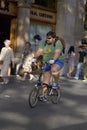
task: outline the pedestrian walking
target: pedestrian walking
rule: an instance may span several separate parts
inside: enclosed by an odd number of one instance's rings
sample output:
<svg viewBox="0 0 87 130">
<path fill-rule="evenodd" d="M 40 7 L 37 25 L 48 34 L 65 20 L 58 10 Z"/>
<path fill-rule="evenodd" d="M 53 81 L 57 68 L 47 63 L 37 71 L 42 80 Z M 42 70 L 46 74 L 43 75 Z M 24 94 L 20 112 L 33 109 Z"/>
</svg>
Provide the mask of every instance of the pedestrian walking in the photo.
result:
<svg viewBox="0 0 87 130">
<path fill-rule="evenodd" d="M 68 62 L 68 70 L 67 77 L 70 78 L 71 78 L 73 71 L 74 73 L 75 67 L 75 61 L 76 55 L 74 46 L 70 46 L 70 48 L 69 49 L 66 57 Z"/>
<path fill-rule="evenodd" d="M 13 50 L 10 46 L 10 40 L 6 39 L 4 42 L 5 47 L 4 47 L 1 49 L 0 60 L 4 62 L 2 63 L 1 68 L 1 73 L 0 74 L 3 79 L 4 82 L 3 83 L 7 84 L 9 82 L 9 78 L 8 71 L 9 67 L 11 64 L 12 62 L 12 68 L 14 68 L 14 55 Z"/>
<path fill-rule="evenodd" d="M 86 54 L 83 48 L 83 46 L 79 46 L 78 58 L 78 62 L 75 76 L 74 78 L 77 80 L 80 78 L 80 75 L 83 69 L 83 66 L 84 58 Z"/>
</svg>

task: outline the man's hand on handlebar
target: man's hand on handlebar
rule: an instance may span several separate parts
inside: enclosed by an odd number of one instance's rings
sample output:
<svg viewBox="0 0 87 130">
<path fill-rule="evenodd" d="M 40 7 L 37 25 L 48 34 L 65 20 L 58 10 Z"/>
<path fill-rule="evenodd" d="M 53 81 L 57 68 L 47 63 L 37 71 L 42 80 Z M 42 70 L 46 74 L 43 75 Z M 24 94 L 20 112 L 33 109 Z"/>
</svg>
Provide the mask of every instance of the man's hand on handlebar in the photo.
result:
<svg viewBox="0 0 87 130">
<path fill-rule="evenodd" d="M 50 61 L 47 63 L 52 64 L 56 61 L 54 59 L 50 59 L 52 60 L 48 60 Z"/>
</svg>

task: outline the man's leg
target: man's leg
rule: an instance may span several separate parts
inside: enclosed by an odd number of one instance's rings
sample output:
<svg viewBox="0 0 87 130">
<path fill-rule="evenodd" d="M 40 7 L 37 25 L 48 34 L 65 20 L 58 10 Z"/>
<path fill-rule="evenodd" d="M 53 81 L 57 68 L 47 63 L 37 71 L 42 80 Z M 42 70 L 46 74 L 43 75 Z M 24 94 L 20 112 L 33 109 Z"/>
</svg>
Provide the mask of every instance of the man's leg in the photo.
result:
<svg viewBox="0 0 87 130">
<path fill-rule="evenodd" d="M 42 89 L 42 94 L 44 95 L 45 91 L 47 90 L 47 85 L 49 85 L 50 79 L 51 78 L 51 72 L 50 71 L 49 72 L 45 72 L 43 73 L 43 86 L 42 87 L 44 88 Z M 46 84 L 48 84 L 46 85 Z"/>
<path fill-rule="evenodd" d="M 39 100 L 42 101 L 46 101 L 45 93 L 46 93 L 47 88 L 49 85 L 51 75 L 50 72 L 44 72 L 43 75 L 43 80 L 42 89 L 42 93 L 39 97 Z"/>
<path fill-rule="evenodd" d="M 58 87 L 60 85 L 58 83 L 60 75 L 60 71 L 61 69 L 59 65 L 55 64 L 54 64 L 51 69 L 51 72 L 53 76 L 54 80 L 53 87 Z"/>
<path fill-rule="evenodd" d="M 60 71 L 61 69 L 59 65 L 55 64 L 54 64 L 51 69 L 51 72 L 54 78 L 54 81 L 57 82 L 58 82 L 60 75 Z"/>
<path fill-rule="evenodd" d="M 81 71 L 82 63 L 78 63 L 76 72 L 75 77 L 75 79 L 79 79 L 79 76 Z"/>
</svg>

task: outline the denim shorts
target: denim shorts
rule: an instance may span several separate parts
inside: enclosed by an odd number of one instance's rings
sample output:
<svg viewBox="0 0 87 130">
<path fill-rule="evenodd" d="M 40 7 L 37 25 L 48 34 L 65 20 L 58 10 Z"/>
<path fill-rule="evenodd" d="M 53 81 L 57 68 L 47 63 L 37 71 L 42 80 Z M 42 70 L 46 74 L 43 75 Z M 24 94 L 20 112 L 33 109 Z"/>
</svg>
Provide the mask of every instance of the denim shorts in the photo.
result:
<svg viewBox="0 0 87 130">
<path fill-rule="evenodd" d="M 51 70 L 51 67 L 53 64 L 52 65 L 50 64 L 46 64 L 44 65 L 43 66 L 43 72 L 47 72 Z M 59 68 L 63 68 L 64 64 L 64 60 L 55 60 L 54 64 L 56 64 L 59 66 L 61 67 Z"/>
</svg>

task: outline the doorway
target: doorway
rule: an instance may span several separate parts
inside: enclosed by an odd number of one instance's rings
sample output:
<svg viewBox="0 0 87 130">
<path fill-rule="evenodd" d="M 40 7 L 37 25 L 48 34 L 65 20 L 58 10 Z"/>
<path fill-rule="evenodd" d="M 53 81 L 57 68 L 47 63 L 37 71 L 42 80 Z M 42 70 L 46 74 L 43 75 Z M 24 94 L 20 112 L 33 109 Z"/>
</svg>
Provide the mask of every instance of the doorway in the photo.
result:
<svg viewBox="0 0 87 130">
<path fill-rule="evenodd" d="M 4 40 L 6 39 L 10 39 L 10 30 L 11 22 L 11 18 L 9 16 L 0 14 L 0 52 L 3 46 L 4 48 Z"/>
</svg>

